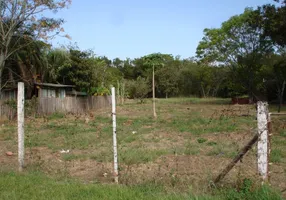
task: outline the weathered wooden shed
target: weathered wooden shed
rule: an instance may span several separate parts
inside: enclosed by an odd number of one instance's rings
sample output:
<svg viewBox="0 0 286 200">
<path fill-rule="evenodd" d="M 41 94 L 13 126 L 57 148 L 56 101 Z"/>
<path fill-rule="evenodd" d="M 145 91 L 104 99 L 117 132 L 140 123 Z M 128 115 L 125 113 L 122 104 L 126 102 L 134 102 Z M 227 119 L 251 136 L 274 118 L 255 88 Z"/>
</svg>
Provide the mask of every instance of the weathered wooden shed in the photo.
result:
<svg viewBox="0 0 286 200">
<path fill-rule="evenodd" d="M 37 96 L 43 98 L 48 97 L 65 98 L 67 95 L 67 93 L 74 91 L 75 86 L 73 85 L 67 85 L 48 83 L 35 83 L 36 93 Z"/>
</svg>

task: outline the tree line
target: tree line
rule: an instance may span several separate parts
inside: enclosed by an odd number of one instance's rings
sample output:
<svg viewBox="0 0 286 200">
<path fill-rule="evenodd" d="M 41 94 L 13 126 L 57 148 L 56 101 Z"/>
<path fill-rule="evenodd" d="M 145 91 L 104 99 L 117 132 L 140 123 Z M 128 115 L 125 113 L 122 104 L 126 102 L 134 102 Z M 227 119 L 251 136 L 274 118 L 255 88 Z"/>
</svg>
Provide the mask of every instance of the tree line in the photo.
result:
<svg viewBox="0 0 286 200">
<path fill-rule="evenodd" d="M 256 99 L 283 102 L 286 74 L 286 1 L 278 1 L 255 8 L 246 8 L 242 14 L 230 17 L 227 21 L 223 22 L 219 28 L 205 29 L 204 36 L 197 46 L 196 56 L 189 58 L 182 58 L 178 56 L 159 52 L 132 59 L 128 58 L 124 59 L 116 58 L 112 60 L 104 56 L 99 56 L 91 50 L 81 50 L 73 45 L 56 49 L 48 43 L 56 35 L 67 37 L 62 27 L 64 20 L 60 19 L 41 17 L 37 15 L 47 10 L 58 11 L 67 7 L 72 2 L 68 0 L 57 1 L 53 0 L 20 0 L 16 1 L 2 0 L 0 6 L 0 84 L 1 90 L 6 87 L 14 87 L 18 81 L 24 81 L 31 96 L 35 81 L 75 85 L 78 90 L 93 95 L 109 94 L 110 85 L 124 87 L 126 97 L 141 99 L 152 96 L 152 83 L 154 83 L 154 89 L 156 97 L 196 96 L 203 97 L 230 97 L 247 95 L 252 99 Z"/>
</svg>

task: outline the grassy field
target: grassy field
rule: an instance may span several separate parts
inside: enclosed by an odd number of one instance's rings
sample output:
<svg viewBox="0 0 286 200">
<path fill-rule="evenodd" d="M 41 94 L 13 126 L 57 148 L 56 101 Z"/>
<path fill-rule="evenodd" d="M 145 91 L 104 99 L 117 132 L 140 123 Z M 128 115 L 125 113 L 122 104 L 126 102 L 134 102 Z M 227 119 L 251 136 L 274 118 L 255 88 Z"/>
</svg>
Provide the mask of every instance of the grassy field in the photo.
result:
<svg viewBox="0 0 286 200">
<path fill-rule="evenodd" d="M 279 199 L 279 191 L 286 189 L 286 140 L 285 117 L 273 117 L 273 136 L 271 140 L 272 149 L 271 154 L 271 171 L 270 184 L 278 193 L 273 192 L 267 187 L 260 188 L 256 168 L 256 148 L 252 149 L 245 157 L 222 181 L 215 189 L 211 188 L 213 179 L 230 161 L 237 154 L 238 150 L 249 141 L 255 132 L 257 121 L 255 107 L 250 105 L 229 105 L 230 99 L 212 99 L 179 98 L 175 99 L 159 99 L 157 103 L 158 118 L 153 120 L 151 101 L 141 104 L 131 101 L 117 107 L 117 125 L 120 180 L 120 186 L 111 185 L 113 181 L 112 172 L 113 165 L 112 142 L 111 109 L 103 109 L 93 113 L 89 113 L 84 116 L 56 114 L 39 118 L 27 118 L 25 127 L 26 165 L 24 175 L 10 172 L 17 170 L 17 156 L 5 156 L 6 151 L 17 152 L 17 128 L 15 122 L 1 122 L 0 137 L 0 169 L 2 178 L 0 184 L 0 199 L 29 199 L 25 196 L 19 196 L 24 188 L 28 188 L 27 194 L 35 199 L 88 199 L 92 198 L 111 199 L 244 199 Z M 70 153 L 60 153 L 61 150 L 70 150 Z M 276 107 L 270 107 L 274 112 Z M 40 190 L 30 189 L 34 187 Z M 39 185 L 41 181 L 43 186 Z"/>
<path fill-rule="evenodd" d="M 205 195 L 195 196 L 190 193 L 183 193 L 183 194 L 166 191 L 162 185 L 147 184 L 132 186 L 117 185 L 83 184 L 72 180 L 56 181 L 47 177 L 37 173 L 21 174 L 17 174 L 10 172 L 12 173 L 1 173 L 0 190 L 0 199 L 3 200 L 49 200 L 53 199 L 58 200 L 85 200 L 96 199 L 111 200 L 115 199 L 120 200 L 131 200 L 135 199 L 146 200 L 210 200 L 238 199 L 257 200 L 266 199 L 277 200 L 281 199 L 278 193 L 266 186 L 260 188 L 252 191 L 247 185 L 238 192 L 233 189 L 215 191 L 212 195 Z"/>
</svg>

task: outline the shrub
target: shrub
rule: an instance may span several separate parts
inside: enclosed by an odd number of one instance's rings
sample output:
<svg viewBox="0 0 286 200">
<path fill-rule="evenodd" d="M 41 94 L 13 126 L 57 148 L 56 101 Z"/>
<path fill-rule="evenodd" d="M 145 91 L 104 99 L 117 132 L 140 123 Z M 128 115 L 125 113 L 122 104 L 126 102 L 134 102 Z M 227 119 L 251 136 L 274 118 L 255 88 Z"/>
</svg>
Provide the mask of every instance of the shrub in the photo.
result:
<svg viewBox="0 0 286 200">
<path fill-rule="evenodd" d="M 137 81 L 132 80 L 127 82 L 126 90 L 128 94 L 129 98 L 138 99 L 139 99 L 141 103 L 142 103 L 144 99 L 150 91 L 150 86 L 148 84 L 148 80 L 145 78 L 139 77 L 135 80 Z"/>
</svg>

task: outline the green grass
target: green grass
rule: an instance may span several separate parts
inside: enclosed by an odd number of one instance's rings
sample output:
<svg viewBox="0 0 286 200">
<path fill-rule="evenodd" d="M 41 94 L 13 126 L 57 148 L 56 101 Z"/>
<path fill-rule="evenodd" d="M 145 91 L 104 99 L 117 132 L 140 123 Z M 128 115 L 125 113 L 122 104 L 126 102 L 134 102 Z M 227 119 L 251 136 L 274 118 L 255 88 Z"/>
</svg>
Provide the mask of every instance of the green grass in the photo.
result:
<svg viewBox="0 0 286 200">
<path fill-rule="evenodd" d="M 273 116 L 271 120 L 272 122 L 272 128 L 271 145 L 270 161 L 274 163 L 278 163 L 279 165 L 284 164 L 286 163 L 286 147 L 285 149 L 286 143 L 286 133 L 285 128 L 286 120 L 286 116 Z"/>
<path fill-rule="evenodd" d="M 54 113 L 50 115 L 46 118 L 49 120 L 54 120 L 61 119 L 65 117 L 65 114 L 61 113 Z"/>
<path fill-rule="evenodd" d="M 194 143 L 196 144 L 190 142 L 186 142 L 184 152 L 185 155 L 198 155 L 200 152 L 200 146 L 199 148 L 198 144 Z"/>
<path fill-rule="evenodd" d="M 233 200 L 237 199 L 258 200 L 278 200 L 282 199 L 278 194 L 267 186 L 262 187 L 254 190 L 250 190 L 246 189 L 239 191 L 232 189 L 218 191 L 214 191 L 214 196 L 195 196 L 189 193 L 179 193 L 169 192 L 161 185 L 149 183 L 133 186 L 111 185 L 89 184 L 84 184 L 71 180 L 59 181 L 61 180 L 56 181 L 43 175 L 38 173 L 24 174 L 1 172 L 0 191 L 0 199 L 3 200 L 52 200 L 50 199 L 59 200 L 83 200 L 87 199 L 120 200 L 165 200 L 216 200 L 220 199 Z"/>
<path fill-rule="evenodd" d="M 223 157 L 232 158 L 236 156 L 238 152 L 238 146 L 236 144 L 230 143 L 221 143 L 214 145 L 208 145 L 212 147 L 212 149 L 206 154 L 209 156 L 218 156 Z"/>
<path fill-rule="evenodd" d="M 89 158 L 85 155 L 76 155 L 72 153 L 68 153 L 70 154 L 63 154 L 62 156 L 63 160 L 68 161 L 69 161 L 77 159 L 84 160 L 85 160 Z"/>
<path fill-rule="evenodd" d="M 284 138 L 279 137 L 275 135 L 275 136 L 271 138 L 271 142 L 276 146 L 283 146 L 284 145 L 285 147 L 286 143 L 286 139 Z"/>
<path fill-rule="evenodd" d="M 286 130 L 281 130 L 279 134 L 280 136 L 286 138 Z"/>
<path fill-rule="evenodd" d="M 274 190 L 271 189 L 266 185 L 254 190 L 250 188 L 246 190 L 241 189 L 243 190 L 238 191 L 234 189 L 226 189 L 222 191 L 221 192 L 222 199 L 231 200 L 280 200 L 284 199 L 279 195 L 279 193 Z"/>
<path fill-rule="evenodd" d="M 87 149 L 97 137 L 91 133 L 96 133 L 96 129 L 91 127 L 89 128 L 85 127 L 82 125 L 78 125 L 74 123 L 64 124 L 57 124 L 53 122 L 45 126 L 39 130 L 35 130 L 27 131 L 26 135 L 26 139 L 27 147 L 31 147 L 48 146 L 51 150 L 70 149 L 75 149 L 73 148 L 82 149 Z"/>
<path fill-rule="evenodd" d="M 214 132 L 213 128 L 217 129 L 217 131 L 221 128 L 217 126 L 211 126 L 213 127 L 208 126 L 209 124 L 207 120 L 201 120 L 197 119 L 193 120 L 184 120 L 186 121 L 176 120 L 177 119 L 173 120 L 171 125 L 173 125 L 172 128 L 176 130 L 174 131 L 185 132 L 190 132 L 194 134 L 199 135 L 205 133 Z"/>
<path fill-rule="evenodd" d="M 225 98 L 199 98 L 193 97 L 189 98 L 183 97 L 181 98 L 177 98 L 161 99 L 157 99 L 157 102 L 161 104 L 177 103 L 180 104 L 214 104 L 223 105 L 227 105 L 231 103 L 231 99 Z"/>
<path fill-rule="evenodd" d="M 113 160 L 113 153 L 111 149 L 104 149 L 99 151 L 98 151 L 94 153 L 88 155 L 90 159 L 96 160 L 98 162 L 112 162 Z"/>
<path fill-rule="evenodd" d="M 150 184 L 141 185 L 130 187 L 113 185 L 83 184 L 71 180 L 65 181 L 55 181 L 40 174 L 31 174 L 21 175 L 14 173 L 1 173 L 0 192 L 0 199 L 3 200 L 52 200 L 50 199 L 59 200 L 75 200 L 96 199 L 111 200 L 120 199 L 124 200 L 143 199 L 149 200 L 150 199 L 166 200 L 170 199 L 212 199 L 214 198 L 200 197 L 196 197 L 186 194 L 185 195 L 179 194 L 168 194 L 162 189 L 164 188 Z"/>
<path fill-rule="evenodd" d="M 204 143 L 208 140 L 205 138 L 198 138 L 197 141 L 199 143 Z"/>
<path fill-rule="evenodd" d="M 213 141 L 211 141 L 206 144 L 209 146 L 213 146 L 217 145 L 217 143 Z"/>
<path fill-rule="evenodd" d="M 17 132 L 17 130 L 15 126 L 11 126 L 10 124 L 8 124 L 4 125 L 4 126 L 0 128 L 0 136 L 2 136 L 5 141 L 7 141 L 11 140 L 16 136 Z"/>
<path fill-rule="evenodd" d="M 281 149 L 272 149 L 270 155 L 270 162 L 277 163 L 281 162 L 282 158 L 282 153 Z"/>
<path fill-rule="evenodd" d="M 209 133 L 231 132 L 239 131 L 245 129 L 245 125 L 250 126 L 254 125 L 255 122 L 254 119 L 247 119 L 247 124 L 243 122 L 246 119 L 236 119 L 236 121 L 233 120 L 235 119 L 229 118 L 222 118 L 218 119 L 209 117 L 191 116 L 188 116 L 188 118 L 185 117 L 184 119 L 180 118 L 176 118 L 174 119 L 169 123 L 165 124 L 166 128 L 169 128 L 174 131 L 181 132 L 188 132 L 193 134 L 198 135 Z"/>
</svg>

